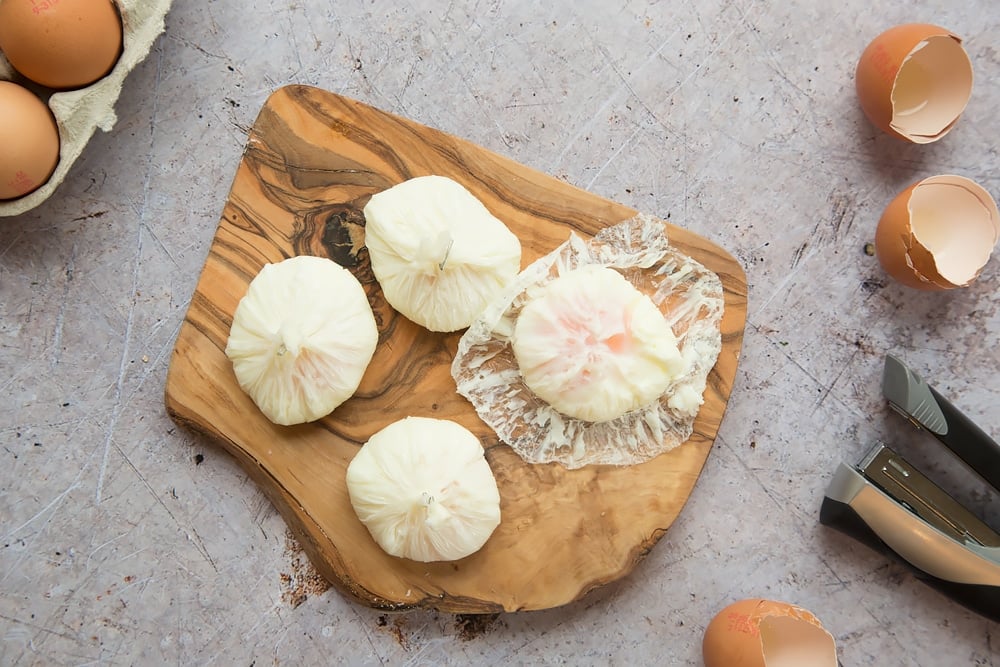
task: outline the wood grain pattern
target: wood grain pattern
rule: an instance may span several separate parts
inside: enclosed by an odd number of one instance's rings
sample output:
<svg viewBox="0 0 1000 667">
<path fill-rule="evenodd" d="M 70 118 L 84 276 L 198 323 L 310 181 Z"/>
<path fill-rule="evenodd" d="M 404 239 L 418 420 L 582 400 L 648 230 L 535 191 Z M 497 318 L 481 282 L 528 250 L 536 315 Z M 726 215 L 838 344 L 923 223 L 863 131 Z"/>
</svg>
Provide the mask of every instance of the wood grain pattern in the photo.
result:
<svg viewBox="0 0 1000 667">
<path fill-rule="evenodd" d="M 460 334 L 433 334 L 406 320 L 386 304 L 371 271 L 363 245 L 363 206 L 371 195 L 403 180 L 425 174 L 442 174 L 463 183 L 521 238 L 524 266 L 553 249 L 573 230 L 586 237 L 635 214 L 630 208 L 585 192 L 454 137 L 315 88 L 297 86 L 280 89 L 267 101 L 253 128 L 208 257 L 173 352 L 165 393 L 166 408 L 175 421 L 213 437 L 238 460 L 285 517 L 320 572 L 343 592 L 367 605 L 392 611 L 418 607 L 466 613 L 540 609 L 564 604 L 629 573 L 672 524 L 688 497 L 710 451 L 732 387 L 746 321 L 745 275 L 736 260 L 716 245 L 679 227 L 667 226 L 672 243 L 721 275 L 726 292 L 722 354 L 709 377 L 705 401 L 691 438 L 681 446 L 646 463 L 630 467 L 591 466 L 571 472 L 557 465 L 528 465 L 498 439 L 457 392 L 449 370 Z M 268 422 L 238 386 L 224 351 L 233 313 L 249 282 L 264 264 L 299 254 L 327 255 L 350 269 L 366 288 L 380 332 L 379 347 L 356 395 L 326 418 L 311 424 L 285 428 Z M 344 479 L 347 464 L 372 433 L 407 414 L 452 419 L 472 430 L 482 440 L 501 493 L 502 524 L 481 551 L 457 562 L 424 564 L 390 557 L 379 549 L 351 509 Z"/>
</svg>

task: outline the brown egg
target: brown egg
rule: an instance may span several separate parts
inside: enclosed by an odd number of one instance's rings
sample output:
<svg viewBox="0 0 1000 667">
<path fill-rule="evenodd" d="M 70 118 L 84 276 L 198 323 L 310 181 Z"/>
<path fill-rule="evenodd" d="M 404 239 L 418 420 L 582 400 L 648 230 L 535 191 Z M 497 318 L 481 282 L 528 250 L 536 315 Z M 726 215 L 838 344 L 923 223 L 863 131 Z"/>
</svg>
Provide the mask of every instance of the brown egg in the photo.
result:
<svg viewBox="0 0 1000 667">
<path fill-rule="evenodd" d="M 121 20 L 117 8 L 111 0 L 1 0 L 0 5 L 0 49 L 14 68 L 25 77 L 39 84 L 56 89 L 68 89 L 86 86 L 105 76 L 115 65 L 121 52 L 123 37 Z"/>
<path fill-rule="evenodd" d="M 60 142 L 57 125 L 49 108 L 30 91 L 14 83 L 0 80 L 0 174 L 0 200 L 17 198 L 27 194 L 44 184 L 52 173 L 59 159 Z"/>
<path fill-rule="evenodd" d="M 940 290 L 966 286 L 975 280 L 987 262 L 1000 235 L 1000 217 L 995 201 L 985 189 L 967 178 L 951 175 L 940 175 L 921 180 L 900 193 L 886 208 L 878 224 L 875 241 L 876 254 L 884 270 L 897 281 L 910 287 L 927 290 Z"/>
<path fill-rule="evenodd" d="M 856 69 L 856 89 L 862 109 L 873 124 L 891 135 L 919 144 L 932 143 L 947 134 L 955 124 L 971 97 L 973 78 L 971 62 L 961 43 L 961 39 L 944 28 L 927 24 L 906 24 L 891 28 L 874 39 L 863 52 Z"/>
<path fill-rule="evenodd" d="M 760 599 L 745 599 L 727 606 L 714 617 L 706 629 L 703 640 L 703 656 L 705 667 L 838 667 L 835 640 L 822 626 L 817 618 L 807 610 L 787 603 Z"/>
</svg>

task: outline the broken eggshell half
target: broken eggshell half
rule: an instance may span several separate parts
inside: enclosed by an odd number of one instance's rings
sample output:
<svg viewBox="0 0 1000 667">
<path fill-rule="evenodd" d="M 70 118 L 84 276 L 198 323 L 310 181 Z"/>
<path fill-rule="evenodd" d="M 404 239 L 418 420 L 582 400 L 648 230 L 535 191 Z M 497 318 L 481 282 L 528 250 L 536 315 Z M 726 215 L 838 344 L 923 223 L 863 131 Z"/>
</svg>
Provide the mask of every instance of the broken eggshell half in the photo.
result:
<svg viewBox="0 0 1000 667">
<path fill-rule="evenodd" d="M 863 52 L 856 69 L 856 89 L 862 109 L 872 123 L 889 134 L 917 144 L 926 144 L 938 140 L 950 131 L 964 110 L 971 96 L 973 81 L 972 65 L 959 37 L 944 28 L 928 24 L 906 24 L 891 28 L 875 38 Z"/>
<path fill-rule="evenodd" d="M 987 262 L 1000 235 L 1000 217 L 995 201 L 985 189 L 970 179 L 953 175 L 940 175 L 921 180 L 900 193 L 886 208 L 878 224 L 875 240 L 876 255 L 885 271 L 897 281 L 910 287 L 927 290 L 943 290 L 967 286 L 976 279 Z"/>
<path fill-rule="evenodd" d="M 703 656 L 705 667 L 837 667 L 838 663 L 834 638 L 811 612 L 789 603 L 762 599 L 744 599 L 731 604 L 719 612 L 707 626 L 703 640 Z"/>
</svg>

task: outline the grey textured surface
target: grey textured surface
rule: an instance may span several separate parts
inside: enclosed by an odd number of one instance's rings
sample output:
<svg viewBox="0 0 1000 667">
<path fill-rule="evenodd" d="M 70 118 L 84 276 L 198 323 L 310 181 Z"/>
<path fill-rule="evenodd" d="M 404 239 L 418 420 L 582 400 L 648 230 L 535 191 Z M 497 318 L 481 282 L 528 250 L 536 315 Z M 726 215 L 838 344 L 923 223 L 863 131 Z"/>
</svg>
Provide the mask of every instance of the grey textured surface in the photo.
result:
<svg viewBox="0 0 1000 667">
<path fill-rule="evenodd" d="M 1000 661 L 999 629 L 920 583 L 901 565 L 817 524 L 821 496 L 838 462 L 856 459 L 879 437 L 946 482 L 971 507 L 997 525 L 999 502 L 931 442 L 888 411 L 878 389 L 883 354 L 894 351 L 990 432 L 1000 433 L 995 410 L 1000 271 L 994 259 L 971 289 L 928 295 L 894 285 L 864 251 L 883 207 L 907 184 L 935 173 L 961 173 L 999 195 L 1000 6 L 990 0 L 909 3 L 709 1 L 694 3 L 559 1 L 542 10 L 534 2 L 176 1 L 155 50 L 127 80 L 113 133 L 97 135 L 55 196 L 36 210 L 0 224 L 0 664 L 97 664 L 700 664 L 701 633 L 713 614 L 734 599 L 759 596 L 793 601 L 814 611 L 836 637 L 843 665 L 992 665 Z M 255 114 L 271 91 L 290 82 L 317 85 L 461 136 L 594 192 L 684 225 L 729 249 L 747 268 L 750 308 L 744 350 L 728 413 L 700 481 L 678 521 L 633 574 L 563 609 L 477 620 L 427 612 L 387 617 L 324 590 L 267 500 L 222 450 L 170 422 L 161 399 L 170 353 Z M 971 104 L 957 129 L 936 145 L 907 146 L 872 129 L 857 107 L 851 75 L 867 40 L 890 25 L 912 21 L 937 22 L 965 37 L 978 80 Z"/>
</svg>

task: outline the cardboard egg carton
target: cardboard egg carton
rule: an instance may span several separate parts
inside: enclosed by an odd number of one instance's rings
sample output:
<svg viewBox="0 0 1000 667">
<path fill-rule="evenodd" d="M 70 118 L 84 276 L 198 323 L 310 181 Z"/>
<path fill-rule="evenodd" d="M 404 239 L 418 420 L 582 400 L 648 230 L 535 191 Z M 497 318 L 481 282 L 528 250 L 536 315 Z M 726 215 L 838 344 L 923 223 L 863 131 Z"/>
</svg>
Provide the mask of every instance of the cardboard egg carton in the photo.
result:
<svg viewBox="0 0 1000 667">
<path fill-rule="evenodd" d="M 55 171 L 44 185 L 26 196 L 12 200 L 0 201 L 0 216 L 14 216 L 34 208 L 49 198 L 63 180 L 97 129 L 110 132 L 117 120 L 114 107 L 120 95 L 125 78 L 148 54 L 157 37 L 165 30 L 164 20 L 173 0 L 115 0 L 121 14 L 123 26 L 123 53 L 110 73 L 95 83 L 80 89 L 52 93 L 47 103 L 54 115 L 60 132 L 60 159 Z M 6 60 L 0 53 L 0 79 L 22 82 Z"/>
</svg>

